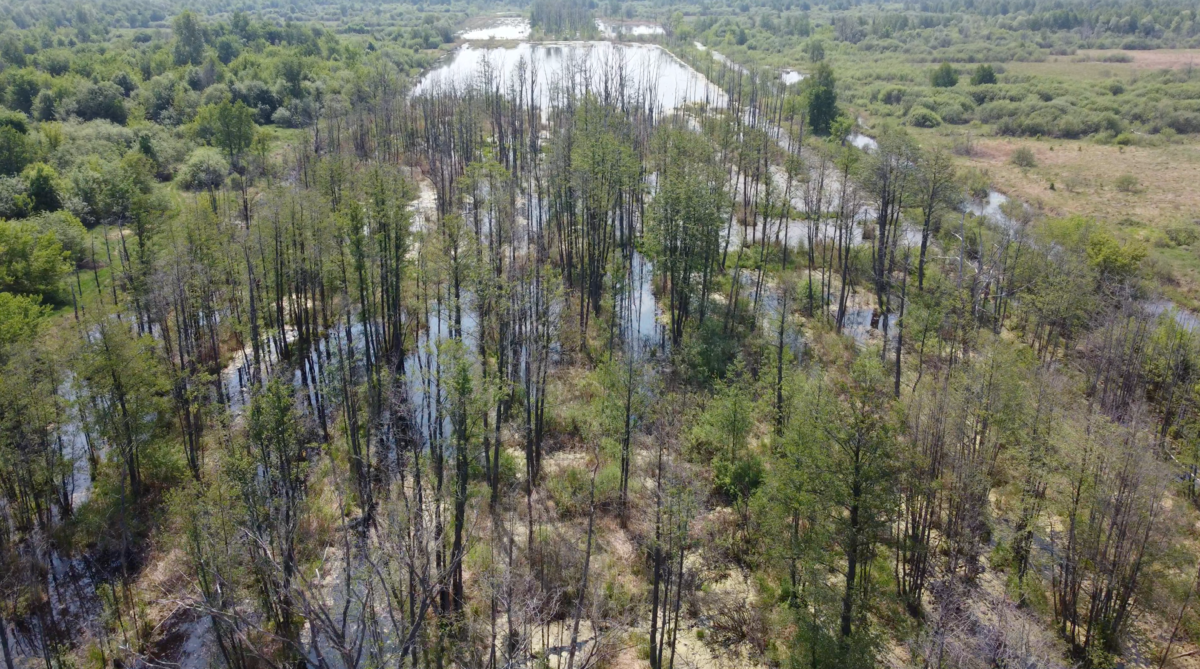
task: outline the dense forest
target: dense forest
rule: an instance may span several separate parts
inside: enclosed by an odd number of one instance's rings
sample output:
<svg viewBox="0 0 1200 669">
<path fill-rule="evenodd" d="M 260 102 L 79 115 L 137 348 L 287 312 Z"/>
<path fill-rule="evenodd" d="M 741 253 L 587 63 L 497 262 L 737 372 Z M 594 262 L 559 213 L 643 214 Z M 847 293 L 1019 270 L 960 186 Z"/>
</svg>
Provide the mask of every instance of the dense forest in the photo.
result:
<svg viewBox="0 0 1200 669">
<path fill-rule="evenodd" d="M 1193 209 L 1141 238 L 1117 203 L 1109 219 L 998 197 L 992 175 L 966 165 L 981 139 L 1019 143 L 1005 163 L 1026 178 L 1050 152 L 1191 150 L 1200 132 L 1200 78 L 1188 65 L 1099 78 L 1019 70 L 1022 65 L 1122 66 L 1139 53 L 1200 47 L 1195 4 L 997 0 L 907 3 L 537 1 L 498 8 L 474 4 L 46 2 L 0 4 L 0 560 L 0 646 L 6 667 L 702 667 L 1190 667 L 1200 651 L 1200 335 L 1187 290 L 1162 259 L 1192 259 L 1200 233 Z M 608 21 L 613 57 L 577 57 L 565 41 L 502 72 L 483 57 L 474 76 L 417 85 L 431 68 L 455 66 L 463 26 L 499 10 L 528 23 L 530 40 L 596 40 Z M 674 95 L 637 57 L 656 53 L 695 76 Z"/>
</svg>

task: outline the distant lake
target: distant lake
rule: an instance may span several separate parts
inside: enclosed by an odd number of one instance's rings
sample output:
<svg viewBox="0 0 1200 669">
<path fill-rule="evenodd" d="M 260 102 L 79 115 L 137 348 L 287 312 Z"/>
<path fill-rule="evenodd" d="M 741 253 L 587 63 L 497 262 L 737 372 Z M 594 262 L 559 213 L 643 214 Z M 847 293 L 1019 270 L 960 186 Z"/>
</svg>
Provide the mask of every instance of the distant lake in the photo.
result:
<svg viewBox="0 0 1200 669">
<path fill-rule="evenodd" d="M 500 17 L 490 20 L 482 25 L 463 31 L 459 36 L 462 40 L 473 41 L 506 40 L 514 40 L 527 39 L 531 33 L 531 27 L 529 19 L 521 17 Z"/>
<path fill-rule="evenodd" d="M 461 46 L 449 58 L 422 77 L 414 89 L 414 96 L 432 92 L 441 87 L 465 88 L 485 77 L 489 86 L 498 83 L 502 91 L 517 82 L 520 66 L 526 67 L 526 82 L 536 72 L 536 94 L 541 106 L 550 107 L 553 93 L 570 85 L 602 94 L 607 91 L 616 96 L 623 87 L 638 100 L 648 91 L 652 92 L 659 110 L 670 110 L 692 102 L 721 106 L 727 101 L 724 93 L 698 72 L 661 47 L 647 44 L 626 44 L 603 41 L 571 42 L 523 43 L 510 47 L 479 47 L 469 44 Z"/>
</svg>

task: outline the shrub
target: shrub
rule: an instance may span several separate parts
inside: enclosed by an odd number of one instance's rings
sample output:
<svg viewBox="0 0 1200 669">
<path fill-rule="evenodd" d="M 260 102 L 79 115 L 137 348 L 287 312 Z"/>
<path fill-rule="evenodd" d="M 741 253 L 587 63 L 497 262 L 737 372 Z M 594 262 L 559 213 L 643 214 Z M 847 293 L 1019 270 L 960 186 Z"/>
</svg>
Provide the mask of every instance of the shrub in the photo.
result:
<svg viewBox="0 0 1200 669">
<path fill-rule="evenodd" d="M 178 182 L 181 187 L 192 191 L 213 190 L 220 187 L 224 182 L 229 172 L 230 167 L 228 162 L 219 150 L 211 147 L 202 147 L 193 151 L 179 173 Z"/>
<path fill-rule="evenodd" d="M 1166 237 L 1176 246 L 1190 246 L 1200 239 L 1200 231 L 1197 231 L 1196 226 L 1183 224 L 1169 227 L 1165 230 Z"/>
<path fill-rule="evenodd" d="M 62 246 L 53 232 L 41 232 L 33 223 L 26 221 L 0 221 L 0 291 L 31 295 L 39 295 L 52 298 L 57 295 L 60 278 L 68 270 Z"/>
<path fill-rule="evenodd" d="M 97 84 L 84 85 L 68 108 L 68 113 L 73 114 L 86 121 L 101 119 L 108 120 L 119 125 L 123 125 L 127 118 L 127 111 L 124 104 L 124 92 L 118 85 L 111 82 L 104 82 Z"/>
<path fill-rule="evenodd" d="M 292 113 L 285 107 L 279 107 L 271 116 L 271 122 L 275 125 L 282 128 L 289 128 L 293 127 L 294 121 Z"/>
<path fill-rule="evenodd" d="M 36 226 L 40 234 L 53 233 L 62 246 L 63 251 L 70 255 L 70 260 L 76 263 L 82 262 L 86 257 L 86 244 L 87 238 L 86 229 L 77 217 L 66 210 L 42 213 L 29 218 L 28 222 Z"/>
<path fill-rule="evenodd" d="M 1140 188 L 1140 182 L 1133 174 L 1124 174 L 1116 178 L 1114 184 L 1117 190 L 1124 193 L 1136 193 Z"/>
<path fill-rule="evenodd" d="M 880 101 L 889 105 L 897 105 L 902 102 L 905 91 L 904 87 L 896 86 L 890 86 L 883 90 L 880 95 Z"/>
<path fill-rule="evenodd" d="M 997 79 L 995 71 L 991 65 L 985 64 L 980 64 L 971 75 L 971 84 L 976 86 L 993 84 L 997 83 Z"/>
<path fill-rule="evenodd" d="M 908 124 L 915 127 L 928 128 L 939 127 L 942 123 L 942 118 L 936 113 L 923 107 L 914 107 L 910 112 L 907 119 Z"/>
<path fill-rule="evenodd" d="M 30 158 L 30 152 L 26 136 L 21 132 L 9 125 L 0 125 L 0 176 L 20 173 L 28 163 Z"/>
<path fill-rule="evenodd" d="M 25 181 L 18 176 L 0 176 L 0 219 L 11 219 L 22 218 L 28 215 L 31 207 Z"/>
<path fill-rule="evenodd" d="M 930 76 L 931 83 L 934 87 L 943 88 L 947 88 L 954 87 L 958 82 L 958 72 L 947 62 L 943 62 L 940 66 L 933 71 Z"/>
<path fill-rule="evenodd" d="M 1023 169 L 1030 169 L 1037 166 L 1036 157 L 1030 148 L 1022 146 L 1016 149 L 1010 158 L 1011 163 Z"/>
<path fill-rule="evenodd" d="M 22 177 L 26 182 L 31 205 L 33 212 L 46 212 L 55 211 L 62 208 L 62 199 L 60 193 L 60 180 L 57 171 L 53 168 L 43 163 L 35 163 L 27 167 L 22 173 Z"/>
</svg>

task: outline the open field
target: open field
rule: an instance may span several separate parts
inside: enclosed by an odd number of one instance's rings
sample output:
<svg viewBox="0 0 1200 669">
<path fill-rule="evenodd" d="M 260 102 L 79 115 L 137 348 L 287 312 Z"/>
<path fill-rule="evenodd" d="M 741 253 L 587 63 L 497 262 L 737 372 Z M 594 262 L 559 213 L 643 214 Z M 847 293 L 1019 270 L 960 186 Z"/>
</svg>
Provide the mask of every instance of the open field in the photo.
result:
<svg viewBox="0 0 1200 669">
<path fill-rule="evenodd" d="M 1047 217 L 1085 216 L 1106 224 L 1119 238 L 1142 243 L 1163 266 L 1158 275 L 1163 293 L 1191 305 L 1200 304 L 1200 258 L 1192 245 L 1178 245 L 1167 235 L 1181 229 L 1200 229 L 1200 142 L 1188 139 L 1148 146 L 1123 146 L 1100 144 L 1086 140 L 1042 140 L 1022 138 L 982 137 L 972 139 L 972 156 L 956 158 L 961 170 L 979 170 L 990 182 L 993 188 L 1032 206 L 1039 213 Z M 921 142 L 935 142 L 949 146 L 964 135 L 963 129 L 914 130 Z M 1035 155 L 1036 167 L 1024 170 L 1011 162 L 1012 153 L 1020 147 L 1028 147 Z"/>
<path fill-rule="evenodd" d="M 1119 54 L 1133 58 L 1130 64 L 1135 69 L 1179 69 L 1193 67 L 1200 64 L 1200 49 L 1160 49 L 1156 50 L 1080 50 L 1075 58 L 1084 57 L 1096 61 L 1101 61 L 1108 55 Z"/>
</svg>

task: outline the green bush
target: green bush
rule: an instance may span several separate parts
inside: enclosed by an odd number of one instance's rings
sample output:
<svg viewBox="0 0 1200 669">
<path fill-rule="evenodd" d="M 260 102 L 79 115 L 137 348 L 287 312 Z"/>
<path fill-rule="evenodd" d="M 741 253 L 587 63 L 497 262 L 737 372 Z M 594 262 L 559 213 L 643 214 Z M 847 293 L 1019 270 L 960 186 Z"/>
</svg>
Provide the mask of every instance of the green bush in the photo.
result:
<svg viewBox="0 0 1200 669">
<path fill-rule="evenodd" d="M 991 65 L 987 64 L 980 64 L 972 74 L 970 82 L 975 86 L 997 84 L 997 79 L 995 71 Z"/>
<path fill-rule="evenodd" d="M 546 487 L 559 512 L 562 517 L 578 517 L 588 513 L 592 471 L 588 467 L 568 466 L 564 470 L 546 478 Z M 597 507 L 607 508 L 614 507 L 619 498 L 620 468 L 618 463 L 607 463 L 596 472 L 595 503 Z"/>
<path fill-rule="evenodd" d="M 1169 227 L 1164 231 L 1166 236 L 1175 246 L 1190 246 L 1200 239 L 1200 234 L 1195 225 L 1182 224 Z"/>
<path fill-rule="evenodd" d="M 25 134 L 16 129 L 10 125 L 0 125 L 0 176 L 18 174 L 26 167 L 30 159 L 30 151 Z"/>
<path fill-rule="evenodd" d="M 56 170 L 48 165 L 40 162 L 27 166 L 21 174 L 26 183 L 32 213 L 57 211 L 62 208 L 61 181 Z"/>
<path fill-rule="evenodd" d="M 1010 162 L 1015 165 L 1023 169 L 1030 169 L 1036 167 L 1037 163 L 1035 155 L 1030 148 L 1022 146 L 1016 149 L 1010 157 Z"/>
<path fill-rule="evenodd" d="M 181 169 L 177 179 L 178 185 L 188 190 L 198 191 L 213 190 L 220 187 L 224 182 L 230 170 L 229 163 L 218 149 L 210 147 L 201 147 L 194 150 Z"/>
<path fill-rule="evenodd" d="M 1125 193 L 1137 193 L 1140 189 L 1140 182 L 1133 174 L 1123 174 L 1116 178 L 1114 185 L 1118 191 Z"/>
<path fill-rule="evenodd" d="M 84 261 L 88 250 L 86 229 L 76 216 L 65 210 L 58 210 L 33 216 L 27 220 L 38 228 L 39 233 L 44 234 L 48 232 L 53 233 L 72 262 L 77 263 Z"/>
<path fill-rule="evenodd" d="M 57 299 L 60 280 L 69 268 L 65 260 L 66 255 L 61 244 L 52 231 L 41 232 L 35 224 L 28 221 L 0 221 L 0 291 L 29 295 L 39 295 L 49 299 Z"/>
<path fill-rule="evenodd" d="M 124 92 L 118 85 L 111 82 L 84 85 L 66 108 L 67 114 L 77 116 L 84 121 L 101 120 L 107 120 L 123 126 L 127 118 L 127 112 L 124 102 Z"/>
<path fill-rule="evenodd" d="M 942 118 L 936 113 L 923 107 L 914 107 L 909 113 L 907 120 L 908 124 L 915 127 L 926 128 L 932 128 L 942 125 Z"/>
<path fill-rule="evenodd" d="M 958 73 L 948 62 L 944 62 L 930 74 L 930 81 L 933 86 L 939 88 L 950 88 L 956 86 L 958 82 Z"/>
<path fill-rule="evenodd" d="M 38 296 L 20 296 L 5 292 L 0 292 L 0 360 L 5 349 L 15 343 L 29 340 L 36 333 L 40 320 L 47 312 L 47 308 L 41 305 Z"/>
</svg>

